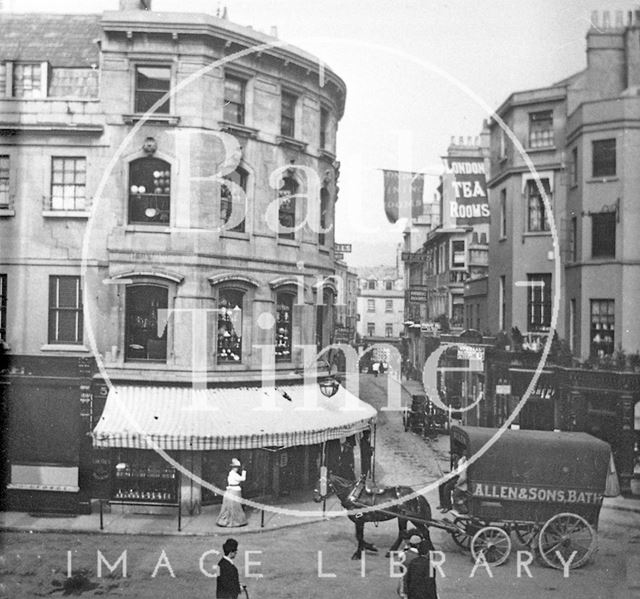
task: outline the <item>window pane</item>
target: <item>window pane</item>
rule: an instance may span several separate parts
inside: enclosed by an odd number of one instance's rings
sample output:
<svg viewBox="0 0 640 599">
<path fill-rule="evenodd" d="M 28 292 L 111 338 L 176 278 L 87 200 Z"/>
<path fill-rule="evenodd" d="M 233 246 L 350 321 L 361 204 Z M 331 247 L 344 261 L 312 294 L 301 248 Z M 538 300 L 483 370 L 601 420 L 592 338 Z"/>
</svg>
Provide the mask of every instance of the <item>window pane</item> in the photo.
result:
<svg viewBox="0 0 640 599">
<path fill-rule="evenodd" d="M 80 282 L 80 278 L 73 276 L 51 276 L 49 280 L 49 343 L 71 343 L 76 344 L 82 342 L 82 304 Z"/>
<path fill-rule="evenodd" d="M 275 348 L 275 357 L 276 361 L 291 361 L 292 337 L 292 323 L 293 295 L 289 294 L 281 293 L 276 296 L 276 325 Z"/>
<path fill-rule="evenodd" d="M 126 299 L 125 310 L 126 314 L 125 351 L 125 359 L 132 360 L 166 361 L 166 328 L 158 334 L 158 310 L 167 309 L 168 292 L 166 288 L 153 285 L 129 286 L 126 291 Z"/>
<path fill-rule="evenodd" d="M 227 182 L 220 185 L 220 216 L 222 224 L 226 224 L 233 215 L 233 222 L 237 224 L 227 230 L 238 232 L 245 232 L 246 200 L 246 187 L 247 175 L 244 170 L 239 168 L 224 177 Z"/>
<path fill-rule="evenodd" d="M 616 245 L 616 224 L 617 216 L 615 212 L 606 213 L 592 214 L 592 257 L 615 257 Z"/>
<path fill-rule="evenodd" d="M 168 163 L 160 159 L 152 157 L 145 157 L 132 162 L 129 167 L 129 222 L 139 224 L 160 224 L 165 225 L 169 224 L 170 216 L 171 168 Z"/>
<path fill-rule="evenodd" d="M 162 99 L 170 89 L 171 77 L 171 69 L 168 67 L 136 67 L 136 86 L 135 105 L 134 110 L 137 112 L 146 112 L 158 101 Z M 154 112 L 166 114 L 170 112 L 170 104 L 168 97 Z"/>
<path fill-rule="evenodd" d="M 243 295 L 242 291 L 232 290 L 224 290 L 220 292 L 218 308 L 221 311 L 218 313 L 217 334 L 217 363 L 240 363 L 242 356 L 242 317 Z"/>
<path fill-rule="evenodd" d="M 296 212 L 295 197 L 298 187 L 297 181 L 290 177 L 285 177 L 278 192 L 278 196 L 280 201 L 279 210 L 279 223 L 281 227 L 286 227 L 291 228 L 295 226 L 295 218 Z M 295 235 L 294 231 L 279 230 L 279 238 L 294 239 Z"/>
<path fill-rule="evenodd" d="M 602 140 L 594 141 L 592 145 L 593 157 L 593 177 L 610 176 L 616 175 L 616 139 Z"/>
</svg>

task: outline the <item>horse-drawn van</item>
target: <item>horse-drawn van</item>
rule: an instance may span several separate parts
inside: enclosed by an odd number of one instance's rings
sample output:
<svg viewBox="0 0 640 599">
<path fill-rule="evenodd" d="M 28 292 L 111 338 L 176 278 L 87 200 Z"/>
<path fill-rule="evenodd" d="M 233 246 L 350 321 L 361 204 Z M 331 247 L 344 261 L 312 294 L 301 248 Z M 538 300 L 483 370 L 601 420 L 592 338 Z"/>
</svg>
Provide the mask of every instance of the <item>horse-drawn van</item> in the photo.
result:
<svg viewBox="0 0 640 599">
<path fill-rule="evenodd" d="M 603 498 L 608 490 L 617 488 L 617 478 L 609 445 L 585 433 L 493 429 L 452 425 L 450 432 L 451 455 L 467 456 L 464 472 L 465 491 L 457 494 L 452 519 L 432 517 L 429 503 L 421 493 L 407 486 L 369 490 L 364 480 L 348 481 L 330 473 L 313 498 L 320 502 L 330 490 L 335 492 L 355 525 L 358 548 L 352 557 L 357 560 L 363 551 L 376 549 L 364 540 L 364 523 L 398 518 L 399 533 L 390 551 L 395 551 L 407 533 L 407 524 L 412 523 L 423 538 L 430 539 L 429 529 L 435 527 L 448 532 L 459 546 L 470 551 L 476 563 L 481 559 L 492 565 L 499 565 L 507 560 L 512 548 L 511 533 L 539 555 L 542 560 L 554 568 L 576 568 L 586 564 L 596 549 L 596 532 Z M 459 483 L 463 480 L 462 469 L 458 468 Z"/>
<path fill-rule="evenodd" d="M 616 477 L 609 444 L 585 433 L 518 430 L 499 431 L 487 428 L 452 426 L 450 433 L 451 455 L 467 455 L 466 478 L 467 490 L 457 502 L 454 523 L 462 532 L 450 531 L 457 544 L 472 551 L 474 558 L 482 552 L 489 563 L 499 564 L 506 560 L 511 549 L 510 532 L 514 533 L 522 542 L 539 551 L 540 557 L 551 567 L 561 567 L 570 559 L 572 568 L 585 564 L 595 550 L 598 519 L 609 476 Z"/>
</svg>

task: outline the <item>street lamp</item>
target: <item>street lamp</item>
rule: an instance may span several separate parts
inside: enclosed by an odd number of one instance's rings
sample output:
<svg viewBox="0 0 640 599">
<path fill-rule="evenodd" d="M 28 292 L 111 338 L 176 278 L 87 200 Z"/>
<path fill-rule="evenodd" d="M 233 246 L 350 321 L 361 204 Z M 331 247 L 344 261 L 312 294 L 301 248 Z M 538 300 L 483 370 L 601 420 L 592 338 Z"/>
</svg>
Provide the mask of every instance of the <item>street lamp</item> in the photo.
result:
<svg viewBox="0 0 640 599">
<path fill-rule="evenodd" d="M 333 397 L 337 392 L 340 386 L 339 382 L 332 376 L 321 379 L 318 383 L 321 391 L 323 395 L 329 398 Z"/>
</svg>

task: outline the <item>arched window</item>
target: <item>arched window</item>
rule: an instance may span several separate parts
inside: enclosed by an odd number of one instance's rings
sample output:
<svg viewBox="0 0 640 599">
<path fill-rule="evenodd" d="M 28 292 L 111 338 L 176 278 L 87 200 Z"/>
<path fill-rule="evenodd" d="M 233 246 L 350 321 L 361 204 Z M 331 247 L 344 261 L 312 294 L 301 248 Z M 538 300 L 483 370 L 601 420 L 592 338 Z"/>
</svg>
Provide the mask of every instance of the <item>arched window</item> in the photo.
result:
<svg viewBox="0 0 640 599">
<path fill-rule="evenodd" d="M 225 180 L 229 182 L 220 184 L 220 216 L 221 224 L 227 224 L 232 217 L 233 226 L 225 230 L 237 232 L 245 232 L 246 200 L 247 173 L 242 168 L 238 167 L 234 172 L 225 175 Z"/>
<path fill-rule="evenodd" d="M 283 230 L 282 227 L 287 227 L 291 228 L 295 226 L 296 214 L 296 207 L 295 196 L 299 187 L 297 181 L 291 176 L 286 176 L 282 179 L 282 183 L 278 191 L 279 205 L 279 224 L 281 228 L 278 232 L 279 237 L 285 239 L 295 239 L 295 232 Z"/>
<path fill-rule="evenodd" d="M 163 286 L 148 284 L 131 285 L 126 288 L 125 311 L 125 361 L 151 361 L 166 362 L 167 356 L 167 342 L 166 325 L 158 331 L 159 316 L 157 311 L 168 309 L 168 289 Z"/>
<path fill-rule="evenodd" d="M 132 161 L 129 167 L 129 201 L 128 220 L 130 224 L 157 225 L 169 225 L 170 215 L 171 165 L 164 160 L 150 156 L 146 156 Z"/>
<path fill-rule="evenodd" d="M 292 324 L 294 295 L 290 292 L 281 292 L 276 294 L 275 357 L 276 361 L 285 362 L 290 362 L 292 359 L 292 335 L 293 329 Z"/>
<path fill-rule="evenodd" d="M 319 245 L 325 245 L 327 240 L 326 238 L 326 234 L 324 231 L 327 227 L 328 222 L 329 198 L 329 193 L 326 187 L 322 187 L 320 191 L 320 231 L 318 235 L 318 241 Z"/>
<path fill-rule="evenodd" d="M 242 360 L 242 322 L 244 291 L 236 289 L 230 289 L 224 288 L 219 291 L 218 304 L 217 339 L 217 364 L 234 363 L 240 363 Z"/>
</svg>

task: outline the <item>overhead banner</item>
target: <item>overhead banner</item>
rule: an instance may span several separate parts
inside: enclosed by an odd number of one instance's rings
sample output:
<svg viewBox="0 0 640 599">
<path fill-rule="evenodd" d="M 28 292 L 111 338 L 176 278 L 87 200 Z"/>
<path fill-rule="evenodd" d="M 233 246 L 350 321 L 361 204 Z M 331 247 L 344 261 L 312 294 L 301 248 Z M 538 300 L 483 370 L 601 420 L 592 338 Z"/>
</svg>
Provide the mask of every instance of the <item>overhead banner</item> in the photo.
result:
<svg viewBox="0 0 640 599">
<path fill-rule="evenodd" d="M 453 188 L 453 194 L 449 194 L 449 216 L 454 219 L 457 225 L 471 225 L 483 223 L 489 223 L 490 214 L 487 193 L 485 165 L 483 158 L 450 158 L 448 160 L 450 177 L 447 178 Z"/>
<path fill-rule="evenodd" d="M 424 175 L 421 173 L 416 173 L 401 171 L 383 170 L 384 178 L 384 204 L 386 216 L 390 223 L 394 223 L 400 218 L 416 218 L 423 214 L 423 205 Z"/>
</svg>

